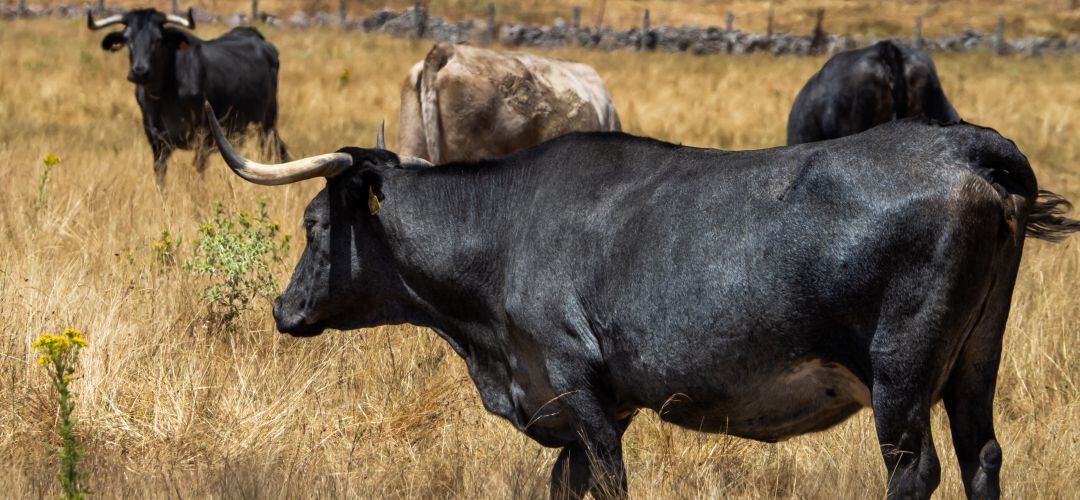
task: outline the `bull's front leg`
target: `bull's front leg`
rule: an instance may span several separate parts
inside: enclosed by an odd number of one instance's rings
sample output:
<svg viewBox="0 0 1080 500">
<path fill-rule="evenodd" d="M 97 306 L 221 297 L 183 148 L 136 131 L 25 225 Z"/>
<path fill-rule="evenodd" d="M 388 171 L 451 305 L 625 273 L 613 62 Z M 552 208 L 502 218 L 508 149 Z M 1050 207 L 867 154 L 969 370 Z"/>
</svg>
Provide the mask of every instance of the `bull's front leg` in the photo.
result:
<svg viewBox="0 0 1080 500">
<path fill-rule="evenodd" d="M 167 170 L 167 162 L 174 149 L 172 146 L 164 142 L 160 142 L 152 145 L 154 156 L 154 161 L 153 166 L 155 177 L 155 181 L 158 188 L 163 190 L 165 187 L 165 178 Z"/>
<path fill-rule="evenodd" d="M 160 191 L 165 189 L 165 177 L 167 170 L 167 162 L 175 148 L 170 143 L 166 141 L 148 124 L 144 121 L 144 129 L 151 147 L 153 155 L 153 168 L 155 176 L 155 182 Z"/>
<path fill-rule="evenodd" d="M 590 394 L 576 393 L 567 397 L 567 407 L 572 410 L 579 428 L 579 439 L 562 449 L 552 470 L 551 479 L 551 495 L 552 499 L 581 498 L 591 492 L 595 498 L 625 498 L 627 494 L 627 480 L 622 455 L 621 438 L 630 420 L 616 421 L 612 412 L 600 403 L 599 399 Z"/>
</svg>

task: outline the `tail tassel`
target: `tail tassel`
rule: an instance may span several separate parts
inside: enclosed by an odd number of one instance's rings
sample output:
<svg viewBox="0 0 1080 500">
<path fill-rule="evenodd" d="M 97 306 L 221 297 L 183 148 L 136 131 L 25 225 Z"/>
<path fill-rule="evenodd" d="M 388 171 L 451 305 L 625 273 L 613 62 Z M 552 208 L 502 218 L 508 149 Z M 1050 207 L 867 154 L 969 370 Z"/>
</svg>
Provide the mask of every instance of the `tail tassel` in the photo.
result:
<svg viewBox="0 0 1080 500">
<path fill-rule="evenodd" d="M 1028 215 L 1026 226 L 1026 231 L 1029 236 L 1047 241 L 1055 242 L 1060 241 L 1071 233 L 1080 232 L 1080 220 L 1071 219 L 1064 216 L 1072 209 L 1072 204 L 1062 196 L 1047 190 L 1039 190 L 1035 203 Z"/>
</svg>

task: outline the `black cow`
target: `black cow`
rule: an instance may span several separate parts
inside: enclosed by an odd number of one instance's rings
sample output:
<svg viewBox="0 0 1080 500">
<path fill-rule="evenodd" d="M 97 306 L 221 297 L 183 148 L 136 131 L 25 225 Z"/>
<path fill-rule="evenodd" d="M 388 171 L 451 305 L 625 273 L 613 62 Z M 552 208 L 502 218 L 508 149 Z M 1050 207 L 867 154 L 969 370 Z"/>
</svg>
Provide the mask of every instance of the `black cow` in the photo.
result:
<svg viewBox="0 0 1080 500">
<path fill-rule="evenodd" d="M 891 120 L 907 117 L 926 117 L 945 123 L 957 122 L 960 118 L 942 90 L 933 61 L 925 52 L 912 48 L 899 46 L 890 41 L 884 41 L 866 48 L 841 53 L 830 58 L 822 68 L 812 76 L 798 94 L 789 115 L 787 130 L 787 145 L 838 138 L 864 131 Z"/>
<path fill-rule="evenodd" d="M 328 180 L 304 212 L 307 244 L 288 286 L 273 308 L 279 331 L 299 336 L 317 335 L 327 328 L 348 329 L 407 323 L 431 327 L 464 358 L 485 406 L 543 445 L 563 448 L 552 472 L 552 494 L 620 496 L 626 489 L 620 439 L 639 407 L 659 412 L 662 419 L 688 428 L 772 441 L 827 428 L 871 405 L 893 495 L 927 498 L 938 484 L 939 467 L 930 433 L 930 406 L 944 398 L 966 487 L 970 497 L 996 498 L 1001 455 L 992 424 L 992 402 L 1004 328 L 1025 235 L 1054 240 L 1080 228 L 1080 222 L 1060 217 L 1066 200 L 1038 189 L 1034 173 L 1013 143 L 990 129 L 963 124 L 946 126 L 903 120 L 839 140 L 759 151 L 733 152 L 685 147 L 617 133 L 573 133 L 501 159 L 421 168 L 385 150 L 351 148 L 283 165 L 262 165 L 238 156 L 215 124 L 213 128 L 225 161 L 242 177 L 261 184 L 278 184 L 322 176 Z"/>
<path fill-rule="evenodd" d="M 204 41 L 185 30 L 168 27 L 170 23 L 190 29 L 195 27 L 191 9 L 185 18 L 151 9 L 141 9 L 95 21 L 91 13 L 87 15 L 88 28 L 96 30 L 119 23 L 125 29 L 107 34 L 100 44 L 104 50 L 117 51 L 127 44 L 130 57 L 128 80 L 136 84 L 136 97 L 142 112 L 144 129 L 153 151 L 156 180 L 163 187 L 168 158 L 175 148 L 195 149 L 197 170 L 202 174 L 213 143 L 204 127 L 203 101 L 208 100 L 219 110 L 229 132 L 233 134 L 243 132 L 251 123 L 258 126 L 264 143 L 273 139 L 280 157 L 288 156 L 275 127 L 277 112 L 276 94 L 279 64 L 277 50 L 254 29 L 245 27 L 236 28 L 216 39 Z"/>
</svg>

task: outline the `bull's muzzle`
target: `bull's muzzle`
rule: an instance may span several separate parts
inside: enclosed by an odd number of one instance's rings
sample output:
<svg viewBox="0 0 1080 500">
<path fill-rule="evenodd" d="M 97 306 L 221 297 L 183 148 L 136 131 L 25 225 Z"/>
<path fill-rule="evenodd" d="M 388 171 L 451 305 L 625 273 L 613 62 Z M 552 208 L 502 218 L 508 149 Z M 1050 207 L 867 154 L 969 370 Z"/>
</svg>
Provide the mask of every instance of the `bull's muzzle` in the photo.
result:
<svg viewBox="0 0 1080 500">
<path fill-rule="evenodd" d="M 303 314 L 291 311 L 291 308 L 280 297 L 274 302 L 273 313 L 278 331 L 292 336 L 303 337 L 308 337 L 317 335 L 323 332 L 324 328 L 316 323 L 309 321 L 307 316 Z"/>
<path fill-rule="evenodd" d="M 130 82 L 137 84 L 143 84 L 148 82 L 149 78 L 149 66 L 145 65 L 136 65 L 131 67 L 130 71 L 127 78 Z"/>
</svg>

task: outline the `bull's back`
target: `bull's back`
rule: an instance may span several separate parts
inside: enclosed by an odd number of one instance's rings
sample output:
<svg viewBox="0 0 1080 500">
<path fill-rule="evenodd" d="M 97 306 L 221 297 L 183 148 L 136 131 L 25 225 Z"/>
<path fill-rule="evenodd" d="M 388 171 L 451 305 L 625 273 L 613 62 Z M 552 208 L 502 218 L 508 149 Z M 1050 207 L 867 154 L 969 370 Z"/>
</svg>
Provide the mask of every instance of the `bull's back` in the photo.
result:
<svg viewBox="0 0 1080 500">
<path fill-rule="evenodd" d="M 787 130 L 787 144 L 791 145 L 838 138 L 860 132 L 893 118 L 894 104 L 891 92 L 892 76 L 878 45 L 858 50 L 842 53 L 830 58 L 822 68 L 810 78 L 797 95 L 789 114 Z"/>
<path fill-rule="evenodd" d="M 241 128 L 249 122 L 275 122 L 277 106 L 276 98 L 279 66 L 277 49 L 251 28 L 235 28 L 223 36 L 203 43 L 200 48 L 204 75 L 203 86 L 207 98 L 216 109 L 229 111 L 233 116 L 229 123 Z"/>
</svg>

